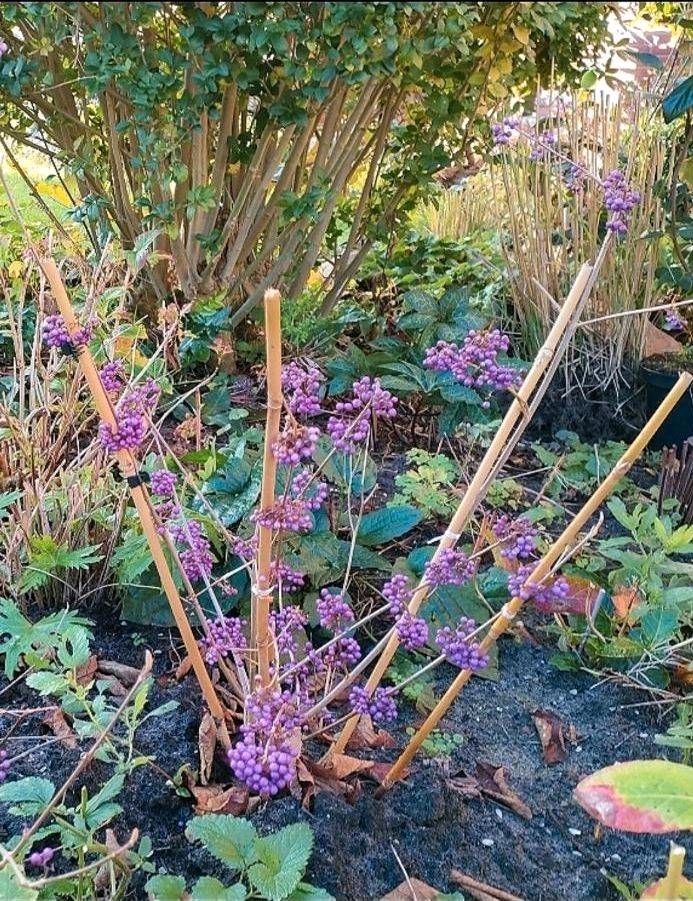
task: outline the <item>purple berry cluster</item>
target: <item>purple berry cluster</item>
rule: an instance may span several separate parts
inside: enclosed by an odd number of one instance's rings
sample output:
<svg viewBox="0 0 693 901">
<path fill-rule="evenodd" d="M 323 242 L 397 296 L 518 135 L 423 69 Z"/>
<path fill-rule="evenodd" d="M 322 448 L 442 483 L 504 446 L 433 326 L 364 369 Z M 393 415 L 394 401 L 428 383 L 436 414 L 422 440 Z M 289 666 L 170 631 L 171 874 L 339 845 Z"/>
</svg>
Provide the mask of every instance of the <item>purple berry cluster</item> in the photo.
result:
<svg viewBox="0 0 693 901">
<path fill-rule="evenodd" d="M 246 622 L 239 618 L 229 617 L 220 617 L 208 623 L 209 633 L 198 642 L 207 663 L 214 666 L 220 658 L 226 658 L 230 653 L 244 651 L 248 648 L 245 634 Z"/>
<path fill-rule="evenodd" d="M 398 617 L 402 615 L 412 596 L 412 591 L 409 585 L 409 579 L 405 574 L 397 573 L 392 576 L 383 586 L 382 591 L 383 596 L 388 602 L 389 607 L 388 611 L 391 616 Z"/>
<path fill-rule="evenodd" d="M 0 57 L 7 53 L 9 49 L 9 45 L 7 44 L 5 40 L 1 39 L 0 40 Z"/>
<path fill-rule="evenodd" d="M 7 778 L 7 776 L 11 766 L 7 751 L 4 749 L 0 749 L 0 784 L 4 782 Z"/>
<path fill-rule="evenodd" d="M 587 182 L 587 171 L 582 165 L 572 163 L 564 175 L 564 180 L 567 190 L 571 195 L 576 196 L 581 195 L 585 190 Z"/>
<path fill-rule="evenodd" d="M 50 348 L 56 347 L 60 349 L 73 347 L 72 342 L 65 322 L 62 316 L 58 314 L 52 314 L 45 318 L 42 325 L 42 340 L 45 345 Z"/>
<path fill-rule="evenodd" d="M 169 498 L 173 497 L 174 489 L 177 483 L 178 479 L 177 475 L 165 469 L 161 469 L 152 472 L 150 475 L 150 485 L 152 493 L 157 496 L 165 498 Z"/>
<path fill-rule="evenodd" d="M 274 636 L 280 654 L 288 654 L 293 658 L 298 648 L 297 638 L 308 623 L 308 618 L 302 609 L 297 606 L 287 606 L 280 610 L 274 610 L 270 612 L 270 627 Z"/>
<path fill-rule="evenodd" d="M 299 744 L 290 742 L 293 732 L 298 728 L 300 720 L 294 695 L 288 692 L 267 691 L 246 699 L 246 722 L 241 728 L 241 738 L 228 752 L 229 763 L 236 777 L 252 791 L 263 797 L 274 796 L 288 786 L 295 778 Z"/>
<path fill-rule="evenodd" d="M 318 368 L 312 365 L 305 366 L 293 361 L 283 368 L 282 375 L 282 385 L 290 411 L 297 416 L 307 417 L 317 415 L 320 411 L 320 398 L 324 377 Z"/>
<path fill-rule="evenodd" d="M 301 499 L 309 509 L 314 511 L 319 509 L 327 499 L 329 495 L 329 489 L 326 483 L 322 482 L 314 482 L 311 472 L 307 469 L 303 469 L 294 476 L 291 485 L 291 496 L 295 499 Z"/>
<path fill-rule="evenodd" d="M 132 450 L 137 448 L 146 437 L 148 418 L 155 408 L 159 398 L 160 390 L 156 382 L 150 378 L 141 385 L 129 389 L 121 398 L 115 407 L 116 427 L 115 432 L 108 423 L 102 422 L 99 428 L 99 437 L 105 449 L 112 453 L 124 450 Z"/>
<path fill-rule="evenodd" d="M 425 620 L 419 617 L 414 616 L 407 610 L 405 610 L 395 624 L 396 631 L 400 642 L 406 649 L 412 651 L 417 650 L 425 646 L 429 637 L 428 626 Z"/>
<path fill-rule="evenodd" d="M 607 229 L 618 235 L 623 235 L 627 233 L 630 213 L 640 201 L 640 194 L 632 189 L 627 182 L 623 173 L 619 170 L 613 170 L 602 182 L 604 194 L 604 203 L 609 216 L 606 225 Z"/>
<path fill-rule="evenodd" d="M 519 568 L 517 572 L 509 576 L 508 589 L 511 597 L 518 597 L 524 601 L 532 601 L 541 612 L 556 612 L 560 610 L 564 601 L 569 597 L 571 592 L 569 584 L 562 576 L 540 584 L 532 583 L 529 578 L 534 567 L 530 565 L 524 565 Z"/>
<path fill-rule="evenodd" d="M 321 652 L 321 658 L 324 666 L 333 670 L 340 670 L 347 671 L 361 659 L 361 649 L 357 640 L 349 636 L 344 636 L 328 646 L 325 651 Z"/>
<path fill-rule="evenodd" d="M 555 148 L 557 141 L 556 135 L 551 132 L 544 132 L 542 133 L 536 132 L 529 135 L 530 148 L 529 160 L 536 162 L 542 160 L 548 157 Z"/>
<path fill-rule="evenodd" d="M 298 533 L 310 531 L 313 527 L 313 520 L 308 503 L 304 499 L 284 497 L 277 501 L 273 506 L 264 510 L 259 509 L 253 512 L 250 519 L 259 526 L 277 531 L 285 531 Z"/>
<path fill-rule="evenodd" d="M 282 561 L 272 561 L 270 568 L 270 577 L 271 581 L 278 584 L 281 588 L 282 592 L 291 593 L 299 590 L 305 586 L 305 575 Z"/>
<path fill-rule="evenodd" d="M 316 605 L 318 615 L 321 626 L 332 631 L 337 631 L 346 624 L 354 621 L 354 614 L 350 606 L 344 598 L 343 593 L 335 592 L 328 588 L 324 588 L 320 592 Z"/>
<path fill-rule="evenodd" d="M 321 431 L 316 427 L 303 426 L 295 422 L 287 426 L 272 445 L 272 452 L 279 463 L 291 466 L 299 464 L 302 460 L 311 458 Z"/>
<path fill-rule="evenodd" d="M 392 419 L 396 417 L 396 409 L 397 399 L 388 391 L 382 387 L 380 380 L 365 376 L 353 384 L 351 399 L 335 403 L 335 412 L 330 417 L 327 424 L 327 431 L 335 447 L 346 454 L 354 453 L 367 438 L 370 432 L 370 416 L 380 419 Z"/>
<path fill-rule="evenodd" d="M 507 559 L 526 559 L 531 557 L 536 549 L 537 530 L 533 524 L 525 515 L 512 519 L 507 515 L 502 515 L 493 523 L 492 532 L 497 541 L 502 542 L 500 554 Z"/>
<path fill-rule="evenodd" d="M 476 624 L 473 619 L 462 617 L 454 630 L 449 626 L 439 629 L 436 635 L 436 643 L 449 662 L 462 669 L 469 669 L 476 673 L 485 668 L 489 661 L 489 655 L 482 652 L 479 643 L 469 640 L 470 635 L 476 630 Z"/>
<path fill-rule="evenodd" d="M 353 713 L 370 716 L 374 723 L 384 723 L 394 721 L 397 717 L 397 705 L 392 695 L 392 691 L 381 687 L 377 688 L 371 697 L 365 687 L 354 686 L 349 695 L 349 704 Z"/>
<path fill-rule="evenodd" d="M 107 363 L 100 369 L 99 376 L 103 386 L 107 393 L 117 396 L 124 387 L 126 382 L 125 372 L 123 364 L 120 360 L 115 360 Z"/>
<path fill-rule="evenodd" d="M 177 521 L 169 522 L 167 528 L 170 535 L 176 544 L 183 548 L 179 553 L 181 564 L 189 580 L 193 582 L 209 577 L 214 563 L 214 558 L 211 552 L 210 542 L 203 531 L 202 525 L 198 521 L 183 518 Z"/>
<path fill-rule="evenodd" d="M 33 852 L 28 856 L 27 861 L 31 866 L 36 867 L 46 868 L 53 859 L 56 853 L 56 849 L 49 846 L 40 851 Z"/>
<path fill-rule="evenodd" d="M 507 352 L 509 345 L 509 337 L 496 329 L 485 331 L 470 331 L 460 346 L 454 343 L 440 341 L 426 351 L 423 363 L 424 367 L 439 372 L 450 372 L 457 381 L 466 386 L 478 389 L 505 390 L 518 383 L 521 378 L 521 373 L 512 367 L 498 362 L 498 354 Z"/>
<path fill-rule="evenodd" d="M 668 331 L 683 331 L 686 327 L 686 320 L 676 308 L 673 307 L 664 312 L 664 328 Z"/>
<path fill-rule="evenodd" d="M 440 551 L 437 558 L 428 562 L 425 567 L 425 582 L 432 587 L 451 585 L 460 586 L 470 581 L 476 573 L 476 564 L 474 560 L 470 560 L 463 552 L 452 548 L 445 548 Z"/>
<path fill-rule="evenodd" d="M 231 547 L 234 554 L 243 560 L 249 562 L 253 560 L 257 554 L 258 548 L 258 540 L 256 535 L 248 539 L 237 537 L 233 542 Z"/>
</svg>

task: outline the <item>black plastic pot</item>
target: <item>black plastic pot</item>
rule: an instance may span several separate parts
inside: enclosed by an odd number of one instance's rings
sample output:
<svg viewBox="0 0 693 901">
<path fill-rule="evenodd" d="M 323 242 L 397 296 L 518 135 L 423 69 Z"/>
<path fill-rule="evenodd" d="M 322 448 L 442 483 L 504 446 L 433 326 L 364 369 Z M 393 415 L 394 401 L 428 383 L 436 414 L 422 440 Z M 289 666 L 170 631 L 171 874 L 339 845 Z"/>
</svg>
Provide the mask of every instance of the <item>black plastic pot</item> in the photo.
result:
<svg viewBox="0 0 693 901">
<path fill-rule="evenodd" d="M 690 389 L 683 396 L 667 417 L 661 427 L 655 434 L 649 445 L 651 449 L 659 449 L 664 446 L 670 447 L 675 445 L 680 448 L 685 441 L 693 435 L 693 394 Z M 657 368 L 650 368 L 646 359 L 640 366 L 640 375 L 646 387 L 646 403 L 648 416 L 652 414 L 678 379 L 679 371 L 667 372 Z"/>
</svg>

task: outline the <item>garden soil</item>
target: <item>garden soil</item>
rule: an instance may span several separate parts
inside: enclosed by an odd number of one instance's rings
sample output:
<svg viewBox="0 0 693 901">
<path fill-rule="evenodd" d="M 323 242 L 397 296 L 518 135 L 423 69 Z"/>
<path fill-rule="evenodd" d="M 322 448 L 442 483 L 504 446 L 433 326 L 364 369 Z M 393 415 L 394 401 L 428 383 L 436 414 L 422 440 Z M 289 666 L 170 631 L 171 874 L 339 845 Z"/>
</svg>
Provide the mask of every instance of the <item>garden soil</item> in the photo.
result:
<svg viewBox="0 0 693 901">
<path fill-rule="evenodd" d="M 619 898 L 609 875 L 628 883 L 653 881 L 665 872 L 669 836 L 650 837 L 595 830 L 595 823 L 573 802 L 572 791 L 580 778 L 612 762 L 665 755 L 653 738 L 666 727 L 654 705 L 636 706 L 648 696 L 610 684 L 597 684 L 589 675 L 559 671 L 549 665 L 550 650 L 536 643 L 526 631 L 525 637 L 502 640 L 500 682 L 475 678 L 442 723 L 443 731 L 463 736 L 451 757 L 418 757 L 408 778 L 378 800 L 373 783 L 365 781 L 353 806 L 335 795 L 318 794 L 308 812 L 290 795 L 257 807 L 251 816 L 262 833 L 304 819 L 315 833 L 315 845 L 306 879 L 344 901 L 378 899 L 403 882 L 405 872 L 445 892 L 457 889 L 450 877 L 453 869 L 531 901 L 553 901 Z M 185 762 L 197 767 L 197 732 L 201 714 L 200 699 L 192 676 L 178 683 L 171 676 L 173 638 L 167 630 L 139 628 L 138 644 L 133 642 L 133 626 L 107 620 L 97 624 L 94 649 L 100 658 L 141 666 L 145 645 L 155 652 L 155 682 L 150 702 L 152 706 L 174 699 L 180 706 L 165 718 L 147 720 L 137 734 L 137 752 L 154 756 L 159 767 L 172 774 Z M 124 810 L 116 822 L 119 839 L 133 826 L 152 839 L 157 868 L 186 877 L 189 886 L 204 873 L 229 878 L 222 865 L 184 836 L 185 821 L 192 815 L 192 803 L 178 796 L 160 772 L 143 765 L 131 775 L 119 800 Z M 529 820 L 485 795 L 470 797 L 464 786 L 480 761 L 502 767 L 507 784 L 532 811 Z M 43 775 L 61 785 L 80 753 L 53 743 L 18 762 L 12 775 Z M 567 758 L 550 766 L 545 762 L 532 716 L 538 709 L 555 714 L 565 727 Z M 4 692 L 3 708 L 34 706 L 37 696 L 21 684 Z M 95 788 L 110 772 L 96 761 L 85 775 L 85 783 Z M 380 759 L 393 759 L 407 737 L 403 729 L 393 734 L 398 747 L 376 752 Z M 144 899 L 144 873 L 134 877 L 128 897 Z M 6 840 L 21 824 L 0 819 L 0 841 Z M 39 720 L 29 717 L 23 726 L 26 735 L 40 732 Z M 223 759 L 217 761 L 215 776 L 220 780 L 229 778 Z M 442 690 L 455 671 L 444 667 L 437 687 Z M 410 707 L 409 726 L 421 719 Z M 691 848 L 687 837 L 673 834 L 674 839 Z"/>
</svg>

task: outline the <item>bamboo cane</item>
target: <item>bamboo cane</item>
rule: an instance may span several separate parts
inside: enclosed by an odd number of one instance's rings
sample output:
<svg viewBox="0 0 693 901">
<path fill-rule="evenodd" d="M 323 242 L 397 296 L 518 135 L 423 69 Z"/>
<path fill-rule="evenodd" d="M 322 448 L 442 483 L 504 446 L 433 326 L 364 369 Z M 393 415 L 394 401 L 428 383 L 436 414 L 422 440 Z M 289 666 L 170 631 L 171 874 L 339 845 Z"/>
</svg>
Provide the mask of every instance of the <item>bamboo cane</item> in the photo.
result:
<svg viewBox="0 0 693 901">
<path fill-rule="evenodd" d="M 230 746 L 224 711 L 206 667 L 162 548 L 153 517 L 147 491 L 141 482 L 137 483 L 138 469 L 134 456 L 126 449 L 116 453 L 119 469 L 127 481 L 155 564 L 164 590 L 203 694 L 212 714 L 218 722 L 221 740 L 226 747 Z M 94 405 L 101 419 L 115 430 L 117 424 L 112 404 L 102 384 L 91 353 L 86 346 L 78 350 L 78 361 L 92 395 Z M 59 309 L 70 335 L 78 331 L 79 325 L 56 264 L 51 258 L 44 258 L 39 263 L 49 283 Z"/>
<path fill-rule="evenodd" d="M 571 324 L 576 324 L 596 274 L 594 267 L 586 263 L 581 268 L 561 310 L 515 397 L 482 460 L 433 556 L 433 562 L 438 559 L 442 551 L 455 546 L 467 524 L 468 520 L 485 496 L 497 468 L 497 462 L 506 449 L 506 457 L 522 433 L 522 429 L 516 428 L 523 416 L 529 421 L 526 416 L 528 404 L 535 390 L 543 392 L 538 383 L 549 365 L 555 360 L 563 338 L 571 332 Z M 399 645 L 398 634 L 393 631 L 365 686 L 367 692 L 371 695 L 379 684 Z M 334 753 L 343 753 L 355 729 L 360 717 L 356 714 L 348 720 L 343 729 L 327 753 L 327 759 Z M 413 616 L 417 613 L 429 593 L 429 586 L 421 579 L 408 606 L 409 611 Z M 548 378 L 543 390 L 548 386 Z"/>
<path fill-rule="evenodd" d="M 680 883 L 683 872 L 683 866 L 686 852 L 684 848 L 671 841 L 667 872 L 664 878 L 662 886 L 657 893 L 657 897 L 664 899 L 678 899 L 683 897 L 680 888 Z"/>
<path fill-rule="evenodd" d="M 281 298 L 278 291 L 271 289 L 264 294 L 267 385 L 267 408 L 263 460 L 263 470 L 260 507 L 263 512 L 269 509 L 275 504 L 275 493 L 277 464 L 272 448 L 278 437 L 282 404 L 281 369 L 281 322 L 280 318 Z M 251 646 L 257 649 L 259 673 L 262 687 L 266 687 L 270 680 L 270 657 L 271 637 L 269 631 L 269 614 L 272 590 L 270 575 L 272 530 L 260 525 L 256 566 L 256 584 L 252 586 L 251 617 Z"/>
<path fill-rule="evenodd" d="M 693 376 L 688 373 L 683 373 L 636 438 L 621 457 L 613 469 L 538 563 L 526 581 L 536 585 L 547 577 L 568 546 L 572 544 L 588 520 L 598 509 L 642 452 L 671 410 L 693 382 Z M 381 793 L 390 788 L 401 775 L 423 743 L 440 721 L 471 676 L 472 670 L 465 669 L 460 672 L 405 748 L 386 776 L 379 791 Z M 480 645 L 482 651 L 486 653 L 509 627 L 523 604 L 523 599 L 514 596 L 503 607 L 500 615 L 492 624 Z"/>
</svg>

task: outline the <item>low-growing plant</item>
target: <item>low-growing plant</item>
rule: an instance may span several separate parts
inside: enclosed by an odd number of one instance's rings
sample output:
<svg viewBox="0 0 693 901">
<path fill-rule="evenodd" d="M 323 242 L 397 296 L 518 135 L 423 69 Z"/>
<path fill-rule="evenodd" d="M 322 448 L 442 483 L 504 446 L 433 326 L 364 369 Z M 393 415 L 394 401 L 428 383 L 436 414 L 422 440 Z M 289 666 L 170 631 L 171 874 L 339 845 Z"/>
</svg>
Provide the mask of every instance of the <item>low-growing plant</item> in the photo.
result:
<svg viewBox="0 0 693 901">
<path fill-rule="evenodd" d="M 215 877 L 201 876 L 187 893 L 185 877 L 172 875 L 154 875 L 147 881 L 146 887 L 150 901 L 182 901 L 186 898 L 196 901 L 213 898 L 228 901 L 243 901 L 249 897 L 278 901 L 334 901 L 329 893 L 303 881 L 313 846 L 313 836 L 310 827 L 304 823 L 292 824 L 266 836 L 261 836 L 249 820 L 228 815 L 211 814 L 191 819 L 185 829 L 188 840 L 201 842 L 204 848 L 233 874 L 233 882 L 228 884 Z"/>
<path fill-rule="evenodd" d="M 432 454 L 419 448 L 406 452 L 407 461 L 412 467 L 394 478 L 397 491 L 392 500 L 392 504 L 407 503 L 420 508 L 426 517 L 450 517 L 455 510 L 456 502 L 451 490 L 459 476 L 459 470 L 455 462 L 443 454 Z"/>
</svg>

